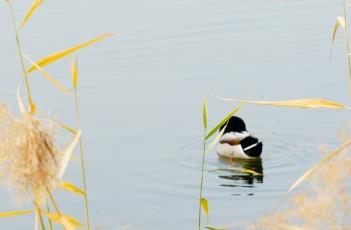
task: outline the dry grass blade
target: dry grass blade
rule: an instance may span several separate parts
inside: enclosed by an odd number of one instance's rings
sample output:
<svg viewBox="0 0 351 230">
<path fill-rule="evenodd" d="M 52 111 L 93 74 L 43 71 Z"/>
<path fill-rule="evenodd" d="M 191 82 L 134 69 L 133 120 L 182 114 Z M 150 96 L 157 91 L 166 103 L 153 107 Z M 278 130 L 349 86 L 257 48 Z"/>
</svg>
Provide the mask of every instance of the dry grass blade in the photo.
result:
<svg viewBox="0 0 351 230">
<path fill-rule="evenodd" d="M 207 118 L 208 110 L 206 96 L 204 96 L 203 99 L 203 126 L 206 131 L 207 128 Z"/>
<path fill-rule="evenodd" d="M 73 128 L 65 124 L 61 123 L 59 123 L 59 126 L 66 130 L 67 131 L 75 135 L 77 135 L 77 131 Z"/>
<path fill-rule="evenodd" d="M 215 146 L 216 145 L 223 134 L 226 126 L 217 134 L 217 136 L 209 143 L 211 144 L 206 145 L 206 148 L 205 153 L 207 153 L 211 151 Z"/>
<path fill-rule="evenodd" d="M 216 131 L 220 129 L 220 127 L 226 123 L 234 114 L 238 112 L 241 107 L 241 105 L 240 105 L 236 107 L 221 120 L 206 136 L 205 139 L 206 140 L 212 136 Z"/>
<path fill-rule="evenodd" d="M 68 215 L 55 213 L 43 212 L 48 218 L 54 222 L 61 224 L 68 230 L 73 230 L 77 228 L 79 228 L 83 226 L 78 220 Z"/>
<path fill-rule="evenodd" d="M 71 66 L 71 70 L 72 84 L 74 89 L 77 89 L 78 79 L 78 63 L 77 58 L 73 58 L 75 59 L 72 59 L 70 64 Z"/>
<path fill-rule="evenodd" d="M 48 73 L 44 70 L 38 65 L 30 58 L 25 54 L 23 54 L 24 58 L 38 70 L 47 80 L 63 93 L 69 96 L 73 96 L 72 95 L 68 89 L 67 89 L 60 83 Z"/>
<path fill-rule="evenodd" d="M 200 204 L 201 202 L 201 206 L 207 218 L 208 218 L 209 214 L 209 208 L 207 199 L 206 199 L 202 197 L 201 196 Z"/>
<path fill-rule="evenodd" d="M 350 110 L 350 108 L 342 104 L 329 100 L 316 98 L 304 99 L 298 99 L 282 101 L 267 101 L 245 100 L 239 100 L 220 97 L 216 97 L 222 100 L 234 102 L 240 102 L 242 103 L 253 104 L 271 106 L 275 106 L 292 107 L 308 109 L 315 108 L 320 108 L 339 109 L 343 109 Z"/>
<path fill-rule="evenodd" d="M 3 218 L 16 216 L 21 215 L 25 215 L 33 213 L 33 210 L 17 210 L 19 211 L 14 211 L 0 212 L 0 218 Z"/>
<path fill-rule="evenodd" d="M 332 41 L 330 53 L 330 58 L 332 57 L 333 51 L 332 53 L 333 49 L 334 42 L 336 35 L 336 34 L 340 26 L 344 29 L 346 28 L 346 24 L 345 17 L 341 16 L 340 16 L 336 18 L 336 21 L 334 27 L 333 26 Z"/>
<path fill-rule="evenodd" d="M 263 174 L 257 172 L 253 170 L 242 168 L 217 168 L 219 169 L 211 170 L 212 172 L 217 171 L 232 172 L 239 172 L 246 173 L 258 176 Z"/>
<path fill-rule="evenodd" d="M 336 35 L 337 32 L 339 27 L 341 26 L 344 30 L 346 27 L 345 17 L 341 16 L 340 16 L 336 18 L 336 22 L 333 29 L 332 39 L 332 43 L 333 45 Z"/>
<path fill-rule="evenodd" d="M 26 23 L 34 13 L 40 6 L 44 1 L 45 0 L 34 0 L 34 1 L 31 6 L 29 10 L 27 12 L 18 30 L 20 30 Z"/>
<path fill-rule="evenodd" d="M 61 181 L 59 187 L 64 190 L 80 195 L 83 195 L 83 197 L 85 193 L 79 188 L 73 184 L 69 183 L 70 182 Z"/>
<path fill-rule="evenodd" d="M 223 228 L 219 228 L 207 226 L 204 228 L 211 230 L 226 230 Z"/>
<path fill-rule="evenodd" d="M 64 50 L 60 51 L 48 56 L 43 58 L 36 62 L 37 65 L 41 67 L 43 67 L 52 63 L 73 53 L 83 48 L 102 40 L 114 35 L 113 33 L 109 33 L 97 37 L 88 41 L 74 46 Z M 29 73 L 30 73 L 37 69 L 36 67 L 32 65 L 32 66 L 27 69 L 26 72 Z"/>
<path fill-rule="evenodd" d="M 78 132 L 77 130 L 77 134 L 74 139 L 68 147 L 65 152 L 62 159 L 60 169 L 58 175 L 59 179 L 60 177 L 61 179 L 67 167 L 69 161 L 73 152 L 73 151 L 80 139 L 81 133 L 80 129 Z"/>
<path fill-rule="evenodd" d="M 17 91 L 17 100 L 20 112 L 23 113 L 27 112 L 25 110 L 25 108 L 23 102 L 20 95 L 20 90 L 18 86 Z"/>
<path fill-rule="evenodd" d="M 311 168 L 302 175 L 289 189 L 288 192 L 290 192 L 294 189 L 300 184 L 307 178 L 312 175 L 324 164 L 333 158 L 337 155 L 343 150 L 351 144 L 351 139 L 347 141 L 339 147 L 327 155 L 316 165 Z"/>
<path fill-rule="evenodd" d="M 37 108 L 36 104 L 32 101 L 30 101 L 29 110 L 30 114 L 34 115 L 36 113 L 37 109 Z"/>
</svg>

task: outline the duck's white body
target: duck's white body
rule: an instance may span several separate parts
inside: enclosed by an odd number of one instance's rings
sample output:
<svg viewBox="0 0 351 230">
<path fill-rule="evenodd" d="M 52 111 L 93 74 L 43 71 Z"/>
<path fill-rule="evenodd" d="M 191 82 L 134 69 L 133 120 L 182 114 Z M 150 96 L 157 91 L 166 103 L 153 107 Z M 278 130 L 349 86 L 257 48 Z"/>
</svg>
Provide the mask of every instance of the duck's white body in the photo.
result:
<svg viewBox="0 0 351 230">
<path fill-rule="evenodd" d="M 242 144 L 241 146 L 240 142 L 247 137 L 251 136 L 249 132 L 245 131 L 241 132 L 230 132 L 226 133 L 220 138 L 219 142 L 216 147 L 217 154 L 220 156 L 230 158 L 243 158 L 247 159 L 252 158 L 245 153 L 245 149 L 246 150 L 250 148 L 250 146 L 243 149 Z"/>
</svg>

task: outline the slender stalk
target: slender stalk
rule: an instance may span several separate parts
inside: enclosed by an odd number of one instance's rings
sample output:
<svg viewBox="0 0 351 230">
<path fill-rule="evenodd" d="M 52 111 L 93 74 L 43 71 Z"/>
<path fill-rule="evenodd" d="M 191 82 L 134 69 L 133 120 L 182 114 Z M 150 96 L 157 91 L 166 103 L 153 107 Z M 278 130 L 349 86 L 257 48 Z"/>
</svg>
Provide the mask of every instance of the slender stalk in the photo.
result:
<svg viewBox="0 0 351 230">
<path fill-rule="evenodd" d="M 207 131 L 205 127 L 204 131 L 203 146 L 202 160 L 201 171 L 200 189 L 199 194 L 199 201 L 198 218 L 198 230 L 202 229 L 201 228 L 201 201 L 203 189 L 204 171 L 205 158 L 206 144 L 206 139 L 205 141 Z"/>
<path fill-rule="evenodd" d="M 16 43 L 18 53 L 20 61 L 21 67 L 23 74 L 24 80 L 25 78 L 26 91 L 27 99 L 28 97 L 29 106 L 31 106 L 34 104 L 32 99 L 31 94 L 28 77 L 28 75 L 25 69 L 23 56 L 22 54 L 22 50 L 20 42 L 19 34 L 18 34 L 16 21 L 14 13 L 11 2 L 9 1 L 7 1 L 9 8 L 9 9 L 11 16 L 13 28 L 15 33 Z"/>
<path fill-rule="evenodd" d="M 35 217 L 34 230 L 38 230 L 39 228 L 38 229 L 39 223 L 39 215 L 36 209 L 35 211 Z"/>
<path fill-rule="evenodd" d="M 53 226 L 52 222 L 50 218 L 48 218 L 49 225 L 49 229 L 52 230 L 53 230 Z M 48 202 L 46 204 L 46 209 L 49 214 L 50 212 L 50 208 Z"/>
<path fill-rule="evenodd" d="M 87 225 L 87 229 L 89 230 L 91 229 L 90 225 L 89 208 L 88 198 L 87 189 L 87 182 L 85 168 L 85 162 L 83 150 L 83 144 L 81 136 L 79 140 L 79 141 L 81 164 L 81 172 L 84 190 L 84 196 L 85 216 Z M 77 120 L 77 125 L 79 129 L 80 127 L 80 116 L 78 100 L 77 90 L 78 89 L 74 88 L 74 102 Z"/>
<path fill-rule="evenodd" d="M 51 202 L 56 211 L 59 216 L 63 216 L 61 214 L 61 212 L 51 192 L 47 187 L 47 191 Z"/>
<path fill-rule="evenodd" d="M 38 207 L 39 219 L 41 226 L 42 230 L 46 230 L 42 215 L 40 207 Z"/>
<path fill-rule="evenodd" d="M 350 50 L 349 37 L 347 17 L 346 0 L 344 0 L 343 3 L 343 10 L 344 16 L 343 14 L 345 21 L 345 31 L 344 29 L 345 39 L 346 53 L 348 68 L 349 84 L 350 92 L 351 94 L 351 67 Z"/>
<path fill-rule="evenodd" d="M 39 221 L 42 230 L 45 230 L 46 229 L 45 226 L 42 216 L 42 215 L 41 211 L 40 206 L 39 206 L 37 201 L 34 201 L 35 210 L 36 220 L 36 225 L 35 229 L 38 229 L 38 223 Z"/>
</svg>

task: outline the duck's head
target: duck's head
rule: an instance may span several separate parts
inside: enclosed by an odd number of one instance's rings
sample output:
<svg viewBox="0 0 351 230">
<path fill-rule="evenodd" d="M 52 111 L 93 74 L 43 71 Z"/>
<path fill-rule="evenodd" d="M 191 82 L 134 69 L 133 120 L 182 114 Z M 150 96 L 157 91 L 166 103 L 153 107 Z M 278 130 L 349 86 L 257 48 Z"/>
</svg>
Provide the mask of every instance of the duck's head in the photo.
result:
<svg viewBox="0 0 351 230">
<path fill-rule="evenodd" d="M 241 132 L 246 131 L 246 126 L 244 122 L 241 118 L 236 116 L 232 116 L 228 121 L 227 123 L 221 126 L 220 131 L 225 127 L 224 133 L 233 132 Z"/>
</svg>

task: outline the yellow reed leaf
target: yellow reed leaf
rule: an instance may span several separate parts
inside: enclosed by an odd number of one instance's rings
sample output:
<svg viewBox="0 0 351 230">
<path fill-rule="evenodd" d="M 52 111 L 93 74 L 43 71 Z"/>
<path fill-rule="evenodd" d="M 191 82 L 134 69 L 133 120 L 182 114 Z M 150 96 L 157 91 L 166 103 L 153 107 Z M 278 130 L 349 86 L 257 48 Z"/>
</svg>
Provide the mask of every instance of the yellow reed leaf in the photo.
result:
<svg viewBox="0 0 351 230">
<path fill-rule="evenodd" d="M 77 87 L 78 79 L 78 63 L 77 58 L 73 58 L 75 59 L 72 59 L 70 65 L 71 63 L 71 70 L 72 84 L 74 89 L 78 88 Z"/>
<path fill-rule="evenodd" d="M 202 197 L 201 197 L 200 201 L 201 205 L 202 208 L 207 218 L 208 218 L 209 214 L 209 208 L 207 199 L 206 199 Z"/>
<path fill-rule="evenodd" d="M 332 57 L 333 51 L 334 39 L 335 41 L 336 34 L 340 26 L 344 29 L 346 28 L 346 23 L 345 18 L 344 16 L 340 16 L 336 18 L 336 20 L 335 24 L 333 28 L 332 39 L 331 49 L 330 52 L 330 58 Z"/>
<path fill-rule="evenodd" d="M 343 150 L 351 144 L 351 139 L 350 139 L 333 151 L 328 154 L 320 160 L 320 162 L 305 172 L 289 189 L 288 192 L 290 192 L 303 182 L 305 180 L 316 172 L 319 168 L 337 155 Z"/>
<path fill-rule="evenodd" d="M 72 47 L 69 48 L 55 53 L 43 58 L 36 62 L 37 65 L 41 67 L 43 67 L 52 63 L 75 52 L 79 50 L 92 44 L 102 40 L 115 34 L 111 33 L 108 33 L 103 35 L 102 35 L 83 43 L 81 43 Z M 32 66 L 27 69 L 26 72 L 29 73 L 30 73 L 37 69 L 36 67 L 32 65 Z"/>
<path fill-rule="evenodd" d="M 337 32 L 340 26 L 344 29 L 346 28 L 346 23 L 345 18 L 344 16 L 340 16 L 336 18 L 336 20 L 333 30 L 332 39 L 332 43 L 334 42 L 336 35 Z"/>
<path fill-rule="evenodd" d="M 36 113 L 37 109 L 37 107 L 35 103 L 31 100 L 30 102 L 29 109 L 29 113 L 33 115 Z"/>
<path fill-rule="evenodd" d="M 274 106 L 293 107 L 309 109 L 307 108 L 320 108 L 339 109 L 343 109 L 350 110 L 350 108 L 342 104 L 329 100 L 321 99 L 317 98 L 313 99 L 298 99 L 282 101 L 267 101 L 245 100 L 238 100 L 220 97 L 217 98 L 227 101 L 236 102 L 261 105 Z"/>
<path fill-rule="evenodd" d="M 207 128 L 207 116 L 208 112 L 207 103 L 206 96 L 204 96 L 203 99 L 203 126 L 206 131 Z"/>
<path fill-rule="evenodd" d="M 232 172 L 240 172 L 250 174 L 257 176 L 262 175 L 261 173 L 256 172 L 256 171 L 244 168 L 217 168 L 219 169 L 211 170 L 212 171 L 217 171 Z"/>
<path fill-rule="evenodd" d="M 76 219 L 68 215 L 64 214 L 61 213 L 61 214 L 47 212 L 43 212 L 48 218 L 54 222 L 61 224 L 68 230 L 74 230 L 77 228 L 81 228 L 83 225 Z"/>
<path fill-rule="evenodd" d="M 0 218 L 3 218 L 16 216 L 21 215 L 25 215 L 33 213 L 33 210 L 17 210 L 19 211 L 14 211 L 0 212 Z"/>
<path fill-rule="evenodd" d="M 79 195 L 83 195 L 83 197 L 85 193 L 79 188 L 73 184 L 69 183 L 70 182 L 61 181 L 59 187 L 64 190 L 74 193 L 78 194 Z"/>
<path fill-rule="evenodd" d="M 63 178 L 62 177 L 67 167 L 68 163 L 75 148 L 80 139 L 81 133 L 80 129 L 79 131 L 78 129 L 77 134 L 74 139 L 68 147 L 64 153 L 63 156 L 61 163 L 60 169 L 58 174 L 59 178 Z"/>
<path fill-rule="evenodd" d="M 23 113 L 27 112 L 25 110 L 25 108 L 23 102 L 20 95 L 20 90 L 18 86 L 17 91 L 17 100 L 20 112 Z"/>
<path fill-rule="evenodd" d="M 69 90 L 67 89 L 60 83 L 47 72 L 44 70 L 38 65 L 30 58 L 25 54 L 23 54 L 24 58 L 38 70 L 48 81 L 63 93 L 69 96 L 72 96 Z"/>
<path fill-rule="evenodd" d="M 26 14 L 20 25 L 19 29 L 17 30 L 20 30 L 26 23 L 29 19 L 40 6 L 44 1 L 45 0 L 34 0 L 34 1 L 29 9 Z"/>
<path fill-rule="evenodd" d="M 61 123 L 59 123 L 59 126 L 66 130 L 67 131 L 75 135 L 77 135 L 77 131 L 71 127 L 65 124 Z"/>
</svg>

